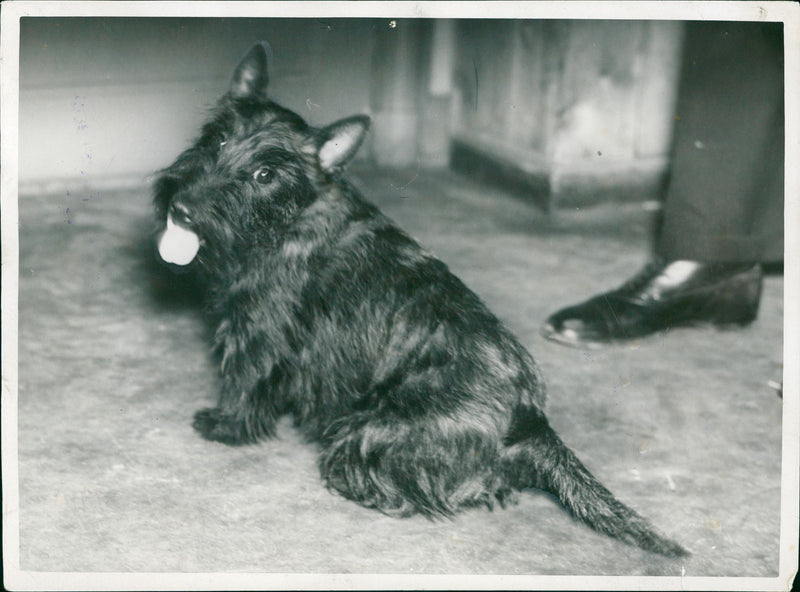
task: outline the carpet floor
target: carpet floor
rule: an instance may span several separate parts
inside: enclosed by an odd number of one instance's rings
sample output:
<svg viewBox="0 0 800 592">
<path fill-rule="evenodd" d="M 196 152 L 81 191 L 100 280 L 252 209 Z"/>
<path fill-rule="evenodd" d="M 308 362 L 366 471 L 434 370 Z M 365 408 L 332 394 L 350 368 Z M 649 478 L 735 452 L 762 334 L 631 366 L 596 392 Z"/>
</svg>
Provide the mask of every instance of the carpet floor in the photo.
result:
<svg viewBox="0 0 800 592">
<path fill-rule="evenodd" d="M 620 284 L 646 262 L 653 214 L 636 205 L 605 205 L 547 216 L 520 200 L 450 173 L 372 173 L 357 175 L 366 195 L 439 257 L 488 303 L 540 362 L 549 385 L 548 412 L 552 425 L 607 487 L 693 553 L 683 561 L 659 557 L 609 539 L 574 521 L 550 496 L 535 491 L 523 493 L 519 504 L 505 510 L 470 510 L 449 521 L 389 518 L 328 493 L 318 476 L 315 445 L 303 441 L 288 420 L 282 422 L 276 438 L 250 447 L 232 448 L 202 440 L 190 427 L 193 411 L 214 404 L 219 383 L 209 352 L 209 331 L 189 279 L 166 272 L 152 258 L 150 197 L 142 191 L 66 191 L 61 195 L 20 197 L 19 420 L 20 568 L 34 571 L 481 574 L 776 576 L 778 571 L 782 401 L 767 382 L 780 377 L 783 308 L 781 275 L 767 277 L 758 321 L 743 330 L 683 329 L 627 344 L 589 351 L 561 347 L 538 336 L 539 325 L 554 310 Z"/>
</svg>

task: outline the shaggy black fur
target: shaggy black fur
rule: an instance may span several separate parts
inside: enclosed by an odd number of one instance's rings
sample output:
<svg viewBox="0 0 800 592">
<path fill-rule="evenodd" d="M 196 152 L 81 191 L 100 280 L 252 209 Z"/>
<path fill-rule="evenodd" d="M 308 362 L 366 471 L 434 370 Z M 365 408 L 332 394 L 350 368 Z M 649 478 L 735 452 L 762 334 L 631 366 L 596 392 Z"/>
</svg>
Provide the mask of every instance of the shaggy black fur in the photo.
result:
<svg viewBox="0 0 800 592">
<path fill-rule="evenodd" d="M 235 70 L 229 93 L 223 96 L 197 142 L 161 173 L 155 188 L 155 205 L 160 226 L 161 255 L 170 260 L 174 231 L 190 245 L 188 258 L 206 275 L 224 386 L 217 406 L 197 412 L 193 425 L 205 438 L 238 446 L 272 435 L 277 417 L 288 412 L 321 445 L 320 472 L 328 487 L 363 505 L 396 515 L 449 516 L 463 507 L 511 502 L 520 488 L 539 487 L 554 493 L 576 517 L 603 533 L 666 555 L 686 554 L 680 546 L 655 532 L 639 515 L 619 502 L 595 479 L 551 429 L 542 410 L 546 391 L 533 358 L 475 295 L 441 263 L 370 204 L 342 177 L 341 169 L 356 152 L 369 126 L 368 118 L 356 115 L 319 130 L 267 98 L 267 52 L 256 44 Z"/>
</svg>

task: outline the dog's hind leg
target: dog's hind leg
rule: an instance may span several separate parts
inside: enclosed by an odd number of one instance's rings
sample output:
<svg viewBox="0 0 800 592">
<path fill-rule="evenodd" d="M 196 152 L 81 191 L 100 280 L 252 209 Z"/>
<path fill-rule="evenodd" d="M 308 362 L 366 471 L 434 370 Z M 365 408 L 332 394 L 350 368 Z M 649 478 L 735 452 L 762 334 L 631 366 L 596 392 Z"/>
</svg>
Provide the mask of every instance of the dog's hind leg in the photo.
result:
<svg viewBox="0 0 800 592">
<path fill-rule="evenodd" d="M 451 515 L 460 508 L 479 505 L 491 506 L 498 501 L 502 504 L 513 500 L 514 492 L 509 488 L 504 488 L 494 469 L 498 456 L 497 440 L 464 422 L 453 421 L 443 417 L 409 420 L 396 417 L 379 418 L 367 413 L 358 413 L 334 423 L 322 438 L 323 448 L 320 459 L 320 471 L 329 488 L 352 500 L 391 515 L 405 516 L 420 513 L 430 517 Z"/>
<path fill-rule="evenodd" d="M 683 556 L 689 554 L 682 547 L 659 533 L 640 515 L 617 500 L 588 470 L 550 427 L 544 414 L 534 406 L 516 409 L 507 438 L 507 445 L 501 461 L 501 470 L 507 483 L 517 489 L 536 487 L 554 493 L 575 517 L 598 531 L 647 550 L 670 556 Z"/>
</svg>

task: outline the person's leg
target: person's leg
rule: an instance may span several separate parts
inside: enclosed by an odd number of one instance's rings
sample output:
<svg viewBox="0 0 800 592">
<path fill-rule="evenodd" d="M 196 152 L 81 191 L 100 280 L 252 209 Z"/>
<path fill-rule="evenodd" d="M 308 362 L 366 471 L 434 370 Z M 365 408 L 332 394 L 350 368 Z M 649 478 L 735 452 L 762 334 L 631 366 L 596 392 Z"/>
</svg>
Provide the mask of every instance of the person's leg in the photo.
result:
<svg viewBox="0 0 800 592">
<path fill-rule="evenodd" d="M 671 178 L 664 201 L 664 221 L 655 251 L 666 261 L 687 260 L 706 262 L 760 262 L 781 260 L 783 253 L 783 175 L 784 157 L 782 23 L 740 23 L 694 22 L 687 25 L 681 84 L 677 106 Z"/>
<path fill-rule="evenodd" d="M 781 260 L 783 251 L 783 102 L 782 25 L 778 23 L 699 23 L 687 23 L 683 70 L 676 117 L 675 140 L 671 179 L 665 198 L 663 225 L 657 238 L 655 258 L 651 264 L 619 288 L 551 314 L 541 332 L 554 341 L 580 346 L 638 337 L 679 325 L 706 322 L 717 324 L 747 324 L 757 315 L 761 284 L 760 262 Z"/>
</svg>

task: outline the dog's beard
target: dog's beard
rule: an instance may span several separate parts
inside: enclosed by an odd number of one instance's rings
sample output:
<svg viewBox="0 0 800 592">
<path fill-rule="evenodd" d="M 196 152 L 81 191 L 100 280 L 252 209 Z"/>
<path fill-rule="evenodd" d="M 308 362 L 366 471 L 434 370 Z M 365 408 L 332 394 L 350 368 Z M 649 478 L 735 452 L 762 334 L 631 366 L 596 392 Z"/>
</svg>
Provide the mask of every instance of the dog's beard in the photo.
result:
<svg viewBox="0 0 800 592">
<path fill-rule="evenodd" d="M 175 223 L 169 214 L 167 219 L 166 227 L 158 242 L 158 250 L 162 259 L 166 262 L 182 266 L 188 265 L 195 258 L 200 246 L 200 242 L 197 234 Z"/>
</svg>

